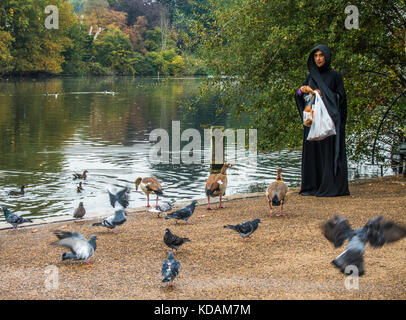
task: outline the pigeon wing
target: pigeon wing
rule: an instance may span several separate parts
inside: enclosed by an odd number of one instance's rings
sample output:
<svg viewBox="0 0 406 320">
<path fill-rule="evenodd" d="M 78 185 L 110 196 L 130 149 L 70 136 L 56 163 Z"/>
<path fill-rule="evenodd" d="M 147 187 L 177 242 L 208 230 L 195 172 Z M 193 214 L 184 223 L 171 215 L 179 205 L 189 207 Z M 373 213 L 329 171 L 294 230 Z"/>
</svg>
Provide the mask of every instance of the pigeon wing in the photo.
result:
<svg viewBox="0 0 406 320">
<path fill-rule="evenodd" d="M 119 204 L 125 208 L 127 208 L 129 204 L 128 199 L 127 190 L 128 192 L 127 188 L 123 188 L 125 189 L 120 190 L 116 195 L 118 199 Z"/>
<path fill-rule="evenodd" d="M 180 269 L 180 265 L 178 261 L 174 259 L 168 259 L 164 261 L 162 267 L 162 276 L 164 277 L 163 282 L 165 282 L 173 280 L 179 273 Z"/>
<path fill-rule="evenodd" d="M 246 222 L 239 224 L 235 226 L 237 231 L 240 233 L 245 234 L 252 233 L 254 228 L 253 223 L 252 225 L 251 221 L 247 221 L 249 222 Z"/>
<path fill-rule="evenodd" d="M 113 208 L 115 207 L 115 204 L 117 200 L 117 195 L 112 194 L 109 190 L 108 191 L 110 202 Z"/>
<path fill-rule="evenodd" d="M 406 228 L 391 221 L 384 219 L 381 215 L 373 218 L 367 223 L 365 227 L 368 228 L 368 233 L 367 238 L 370 244 L 375 247 L 382 247 L 386 243 L 397 241 L 406 236 Z"/>
<path fill-rule="evenodd" d="M 173 212 L 175 213 L 172 213 L 173 216 L 179 219 L 184 219 L 190 216 L 191 216 L 191 210 L 189 206 L 188 206 Z"/>
<path fill-rule="evenodd" d="M 115 213 L 112 220 L 111 221 L 112 224 L 116 226 L 118 225 L 122 225 L 125 221 L 126 222 L 125 214 L 124 210 L 120 209 L 120 210 L 115 211 Z"/>
<path fill-rule="evenodd" d="M 322 224 L 321 228 L 324 235 L 329 241 L 333 243 L 336 248 L 341 247 L 346 239 L 350 237 L 353 231 L 348 222 L 345 218 L 339 215 L 337 215 L 333 218 Z"/>
<path fill-rule="evenodd" d="M 51 244 L 68 248 L 78 257 L 82 259 L 86 259 L 90 256 L 93 249 L 90 245 L 86 238 L 80 234 L 76 233 L 57 231 L 55 233 L 60 240 Z"/>
</svg>

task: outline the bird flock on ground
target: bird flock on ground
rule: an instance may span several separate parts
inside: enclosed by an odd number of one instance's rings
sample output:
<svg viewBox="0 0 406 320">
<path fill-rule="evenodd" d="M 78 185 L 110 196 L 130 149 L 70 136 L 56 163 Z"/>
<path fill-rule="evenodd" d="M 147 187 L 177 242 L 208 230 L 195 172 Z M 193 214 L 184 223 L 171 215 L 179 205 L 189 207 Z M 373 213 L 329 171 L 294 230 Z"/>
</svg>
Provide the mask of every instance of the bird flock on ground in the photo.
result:
<svg viewBox="0 0 406 320">
<path fill-rule="evenodd" d="M 346 219 L 336 214 L 333 218 L 321 224 L 320 228 L 326 239 L 333 243 L 334 247 L 341 247 L 345 241 L 349 240 L 346 249 L 331 263 L 343 273 L 347 275 L 347 267 L 352 266 L 358 267 L 358 276 L 364 275 L 363 255 L 367 241 L 374 247 L 381 247 L 386 243 L 394 242 L 406 236 L 406 228 L 385 219 L 381 216 L 377 216 L 369 220 L 364 227 L 353 230 Z M 198 201 L 194 200 L 188 205 L 172 212 L 175 205 L 175 199 L 158 204 L 159 196 L 163 196 L 163 190 L 160 182 L 154 177 L 140 177 L 135 180 L 136 190 L 141 189 L 147 196 L 147 208 L 150 208 L 149 198 L 151 194 L 156 196 L 155 206 L 147 211 L 159 215 L 166 214 L 165 220 L 175 219 L 175 224 L 182 220 L 189 224 L 189 220 L 193 214 Z M 93 264 L 88 260 L 95 254 L 97 235 L 91 235 L 89 241 L 80 233 L 55 230 L 54 234 L 59 239 L 50 245 L 65 247 L 71 251 L 62 254 L 62 260 L 81 260 L 90 265 Z M 114 213 L 101 221 L 93 223 L 92 226 L 105 227 L 108 232 L 118 233 L 115 228 L 123 225 L 127 220 L 127 208 L 129 204 L 129 197 L 130 189 L 126 187 L 115 193 L 108 188 L 110 204 L 115 209 Z M 192 241 L 188 238 L 175 235 L 166 227 L 163 242 L 173 251 L 169 251 L 167 259 L 162 263 L 162 282 L 173 286 L 174 281 L 180 271 L 180 262 L 175 259 L 173 250 L 178 250 L 183 244 Z M 205 192 L 208 202 L 207 210 L 212 210 L 209 197 L 220 197 L 218 208 L 224 208 L 222 200 L 227 187 L 227 169 L 234 165 L 225 162 L 218 174 L 211 174 L 206 181 Z M 276 216 L 284 216 L 283 206 L 287 199 L 288 187 L 282 178 L 282 169 L 278 167 L 276 180 L 271 183 L 265 193 L 268 204 L 269 214 L 273 214 L 272 206 L 280 206 L 280 212 Z M 256 231 L 261 221 L 258 217 L 254 219 L 233 225 L 224 225 L 224 229 L 230 229 L 238 233 L 244 242 Z M 12 231 L 16 230 L 19 224 L 32 223 L 32 220 L 24 218 L 16 213 L 10 211 L 6 206 L 2 206 L 6 221 L 13 226 Z M 73 214 L 76 222 L 82 220 L 87 213 L 81 201 Z M 78 173 L 73 173 L 73 179 L 87 180 L 88 170 L 84 170 L 82 174 Z M 24 195 L 27 185 L 23 185 L 20 190 L 9 191 L 9 195 L 18 196 Z M 79 193 L 83 188 L 81 181 L 77 188 Z"/>
</svg>

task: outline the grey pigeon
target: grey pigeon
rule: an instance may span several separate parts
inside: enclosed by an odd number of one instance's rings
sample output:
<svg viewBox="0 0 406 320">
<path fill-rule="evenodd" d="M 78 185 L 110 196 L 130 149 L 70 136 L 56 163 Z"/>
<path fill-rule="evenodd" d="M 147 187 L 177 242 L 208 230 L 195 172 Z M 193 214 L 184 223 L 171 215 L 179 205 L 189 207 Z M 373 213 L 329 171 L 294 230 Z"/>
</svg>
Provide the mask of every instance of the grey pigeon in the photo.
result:
<svg viewBox="0 0 406 320">
<path fill-rule="evenodd" d="M 129 204 L 129 196 L 128 198 L 129 189 L 126 187 L 114 194 L 109 190 L 108 190 L 110 201 L 110 202 L 113 208 L 115 207 L 117 201 L 123 208 L 127 208 Z"/>
<path fill-rule="evenodd" d="M 192 215 L 195 209 L 195 205 L 197 204 L 197 200 L 193 200 L 191 204 L 176 211 L 167 215 L 165 218 L 166 219 L 171 219 L 184 220 L 189 224 L 188 220 Z"/>
<path fill-rule="evenodd" d="M 241 237 L 245 240 L 246 237 L 250 237 L 253 232 L 258 228 L 258 224 L 260 223 L 260 219 L 253 219 L 255 220 L 245 222 L 235 225 L 225 225 L 224 228 L 226 228 L 234 230 L 239 233 Z"/>
<path fill-rule="evenodd" d="M 394 242 L 406 236 L 406 228 L 384 219 L 383 216 L 376 216 L 369 220 L 364 227 L 353 230 L 346 219 L 339 215 L 335 215 L 333 218 L 322 224 L 321 228 L 324 235 L 329 241 L 333 243 L 336 248 L 342 246 L 345 240 L 350 240 L 344 252 L 342 253 L 332 261 L 332 264 L 345 274 L 347 266 L 353 265 L 358 268 L 358 275 L 361 276 L 364 274 L 364 266 L 363 255 L 365 251 L 365 246 L 368 241 L 372 247 L 381 247 L 386 243 Z"/>
<path fill-rule="evenodd" d="M 83 205 L 83 202 L 80 202 L 78 207 L 75 210 L 73 216 L 76 219 L 83 219 L 83 218 L 86 213 L 86 211 Z"/>
<path fill-rule="evenodd" d="M 173 199 L 170 200 L 172 201 L 166 201 L 160 205 L 157 206 L 147 211 L 149 212 L 153 212 L 158 213 L 158 217 L 160 217 L 160 213 L 168 212 L 168 211 L 172 210 L 176 201 Z"/>
<path fill-rule="evenodd" d="M 162 267 L 162 274 L 163 278 L 162 282 L 170 282 L 170 286 L 172 286 L 174 281 L 174 280 L 179 273 L 180 269 L 180 264 L 174 257 L 173 252 L 169 252 L 168 257 L 168 259 L 163 262 Z"/>
<path fill-rule="evenodd" d="M 24 219 L 26 218 L 21 217 L 17 214 L 10 211 L 6 206 L 2 206 L 2 209 L 4 213 L 6 221 L 13 226 L 13 230 L 16 230 L 18 225 L 24 223 L 31 223 L 33 222 L 29 219 Z"/>
<path fill-rule="evenodd" d="M 107 228 L 109 229 L 107 230 L 113 229 L 117 226 L 119 226 L 125 223 L 126 222 L 125 213 L 123 209 L 119 209 L 115 211 L 114 215 L 112 215 L 106 218 L 102 221 L 97 223 L 93 223 L 93 226 L 103 226 Z"/>
<path fill-rule="evenodd" d="M 69 232 L 56 230 L 54 233 L 58 238 L 59 240 L 55 242 L 51 243 L 51 245 L 60 246 L 68 248 L 72 251 L 70 252 L 66 252 L 62 254 L 62 260 L 72 259 L 73 260 L 83 260 L 87 264 L 92 264 L 87 260 L 93 256 L 96 249 L 96 235 L 92 235 L 89 241 L 82 235 L 78 233 L 73 232 Z"/>
<path fill-rule="evenodd" d="M 182 244 L 186 242 L 190 242 L 191 240 L 187 238 L 182 238 L 170 232 L 169 228 L 166 228 L 164 238 L 164 242 L 169 248 L 177 250 Z"/>
</svg>

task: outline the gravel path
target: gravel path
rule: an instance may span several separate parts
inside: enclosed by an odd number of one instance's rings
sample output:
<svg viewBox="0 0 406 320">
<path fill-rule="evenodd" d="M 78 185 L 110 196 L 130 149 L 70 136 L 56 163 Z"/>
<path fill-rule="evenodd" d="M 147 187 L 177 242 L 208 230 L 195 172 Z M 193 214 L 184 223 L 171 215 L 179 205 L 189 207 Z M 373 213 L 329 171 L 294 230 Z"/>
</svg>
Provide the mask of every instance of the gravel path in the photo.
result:
<svg viewBox="0 0 406 320">
<path fill-rule="evenodd" d="M 204 205 L 198 206 L 190 221 L 194 225 L 176 224 L 174 220 L 166 220 L 146 212 L 129 214 L 127 223 L 117 228 L 119 235 L 109 233 L 100 227 L 92 227 L 90 222 L 53 224 L 31 228 L 24 228 L 14 233 L 7 230 L 0 231 L 0 299 L 227 299 L 406 299 L 406 239 L 386 246 L 381 249 L 373 249 L 368 245 L 365 254 L 365 275 L 359 279 L 358 289 L 346 290 L 344 283 L 347 278 L 329 263 L 344 249 L 336 249 L 321 235 L 319 224 L 335 214 L 345 215 L 354 229 L 363 226 L 369 218 L 382 213 L 386 218 L 406 225 L 406 180 L 398 176 L 367 180 L 350 186 L 351 196 L 331 198 L 303 197 L 292 191 L 284 208 L 286 217 L 269 216 L 265 197 L 225 202 L 226 208 L 207 211 Z M 56 239 L 52 231 L 57 229 L 80 232 L 88 238 L 93 234 L 98 236 L 96 254 L 89 260 L 95 264 L 89 266 L 79 262 L 61 262 L 60 258 L 65 249 L 49 245 Z M 181 271 L 172 289 L 161 283 L 161 265 L 169 250 L 163 242 L 164 231 L 167 226 L 178 236 L 189 237 L 192 241 L 183 245 L 175 255 L 181 264 Z M 236 232 L 223 228 L 223 224 L 235 224 L 260 217 L 261 222 L 257 231 L 244 243 Z M 58 274 L 58 287 L 53 289 L 49 274 Z"/>
</svg>

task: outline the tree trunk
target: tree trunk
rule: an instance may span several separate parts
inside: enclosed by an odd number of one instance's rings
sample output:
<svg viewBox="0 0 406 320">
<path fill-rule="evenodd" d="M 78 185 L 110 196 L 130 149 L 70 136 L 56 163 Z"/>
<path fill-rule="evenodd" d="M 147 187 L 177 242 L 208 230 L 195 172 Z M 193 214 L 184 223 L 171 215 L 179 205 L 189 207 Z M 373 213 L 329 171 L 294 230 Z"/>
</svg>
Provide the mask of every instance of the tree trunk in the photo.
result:
<svg viewBox="0 0 406 320">
<path fill-rule="evenodd" d="M 169 25 L 169 14 L 168 10 L 165 6 L 161 4 L 160 7 L 160 17 L 161 37 L 161 50 L 165 50 L 166 48 L 167 37 L 168 33 Z"/>
</svg>

